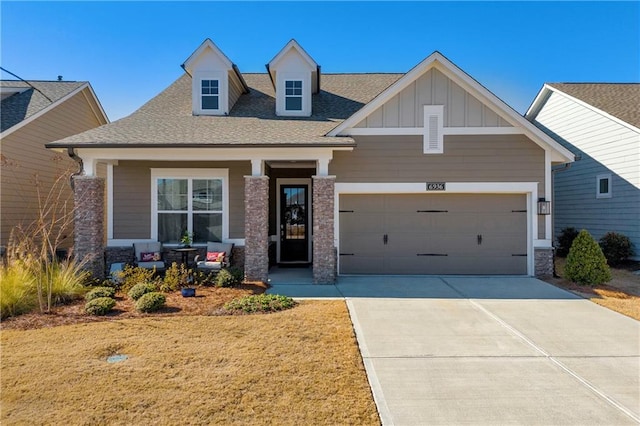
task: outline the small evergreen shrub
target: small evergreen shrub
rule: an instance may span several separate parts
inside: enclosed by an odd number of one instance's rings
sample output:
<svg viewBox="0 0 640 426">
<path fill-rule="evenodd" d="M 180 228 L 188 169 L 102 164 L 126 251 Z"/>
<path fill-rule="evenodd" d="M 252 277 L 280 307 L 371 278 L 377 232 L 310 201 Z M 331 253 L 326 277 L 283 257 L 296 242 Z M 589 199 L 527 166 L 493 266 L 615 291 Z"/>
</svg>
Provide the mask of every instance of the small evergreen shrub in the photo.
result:
<svg viewBox="0 0 640 426">
<path fill-rule="evenodd" d="M 155 282 L 155 269 L 150 269 L 137 267 L 126 265 L 124 269 L 118 272 L 118 277 L 120 280 L 121 290 L 126 293 L 135 285 L 139 283 L 148 283 Z"/>
<path fill-rule="evenodd" d="M 614 232 L 608 232 L 599 240 L 599 244 L 610 266 L 616 266 L 620 264 L 625 260 L 634 255 L 633 245 L 628 237 L 622 234 Z"/>
<path fill-rule="evenodd" d="M 605 257 L 597 243 L 587 231 L 583 229 L 575 239 L 568 253 L 565 269 L 565 277 L 576 283 L 594 286 L 607 282 L 611 280 L 611 273 Z"/>
<path fill-rule="evenodd" d="M 558 245 L 556 249 L 556 254 L 560 257 L 566 257 L 568 254 L 572 244 L 574 240 L 578 235 L 579 232 L 573 227 L 568 227 L 563 229 L 562 228 L 560 235 L 557 237 Z"/>
<path fill-rule="evenodd" d="M 252 295 L 233 300 L 224 305 L 224 310 L 231 312 L 244 313 L 273 312 L 293 308 L 297 303 L 291 298 L 286 296 L 269 294 L 260 294 L 258 295 Z"/>
<path fill-rule="evenodd" d="M 186 268 L 184 264 L 179 265 L 175 262 L 173 262 L 170 267 L 166 269 L 165 275 L 159 287 L 161 291 L 168 292 L 177 290 L 183 286 L 188 284 L 193 281 L 191 270 Z"/>
<path fill-rule="evenodd" d="M 107 297 L 100 297 L 92 299 L 85 304 L 85 312 L 90 315 L 95 315 L 99 316 L 101 315 L 105 315 L 111 311 L 116 304 L 116 302 L 113 298 Z"/>
<path fill-rule="evenodd" d="M 232 267 L 230 268 L 224 268 L 219 271 L 216 277 L 216 287 L 231 287 L 237 285 L 241 283 L 243 279 L 243 271 L 238 268 Z"/>
<path fill-rule="evenodd" d="M 212 286 L 216 284 L 217 271 L 212 272 L 208 271 L 198 270 L 196 269 L 193 273 L 193 281 L 195 285 Z"/>
<path fill-rule="evenodd" d="M 88 301 L 101 297 L 106 297 L 113 298 L 116 292 L 115 288 L 109 287 L 95 287 L 85 294 L 85 300 Z"/>
<path fill-rule="evenodd" d="M 135 301 L 139 300 L 143 295 L 149 293 L 154 292 L 157 290 L 155 285 L 152 283 L 138 283 L 131 288 L 128 293 L 127 293 L 129 297 Z"/>
<path fill-rule="evenodd" d="M 165 305 L 166 301 L 166 297 L 162 293 L 156 292 L 151 292 L 143 295 L 138 299 L 135 305 L 136 310 L 147 313 L 157 311 Z"/>
</svg>

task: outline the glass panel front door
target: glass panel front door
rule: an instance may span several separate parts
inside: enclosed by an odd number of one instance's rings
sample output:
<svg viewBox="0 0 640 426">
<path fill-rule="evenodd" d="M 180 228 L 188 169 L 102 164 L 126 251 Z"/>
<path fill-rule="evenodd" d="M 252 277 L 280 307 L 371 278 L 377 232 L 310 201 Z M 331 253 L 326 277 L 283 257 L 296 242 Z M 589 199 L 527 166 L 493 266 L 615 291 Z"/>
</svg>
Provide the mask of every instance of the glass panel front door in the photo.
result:
<svg viewBox="0 0 640 426">
<path fill-rule="evenodd" d="M 308 185 L 284 185 L 280 187 L 280 216 L 280 236 L 281 240 L 280 249 L 280 260 L 283 262 L 304 262 L 308 261 L 308 238 L 309 232 L 307 220 L 308 214 Z"/>
</svg>

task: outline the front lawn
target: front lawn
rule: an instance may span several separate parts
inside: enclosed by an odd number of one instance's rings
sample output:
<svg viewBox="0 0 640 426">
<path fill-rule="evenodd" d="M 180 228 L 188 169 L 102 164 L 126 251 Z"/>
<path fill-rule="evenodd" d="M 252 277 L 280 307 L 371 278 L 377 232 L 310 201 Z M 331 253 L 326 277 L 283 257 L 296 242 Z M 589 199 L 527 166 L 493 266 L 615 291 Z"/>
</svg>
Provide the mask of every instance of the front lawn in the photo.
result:
<svg viewBox="0 0 640 426">
<path fill-rule="evenodd" d="M 345 303 L 341 301 L 302 302 L 294 309 L 266 315 L 217 316 L 195 315 L 147 315 L 142 317 L 26 330 L 1 330 L 0 335 L 2 359 L 0 370 L 2 383 L 0 424 L 197 424 L 342 424 L 375 425 L 379 422 Z M 117 354 L 128 355 L 128 360 L 108 364 L 107 357 Z"/>
</svg>

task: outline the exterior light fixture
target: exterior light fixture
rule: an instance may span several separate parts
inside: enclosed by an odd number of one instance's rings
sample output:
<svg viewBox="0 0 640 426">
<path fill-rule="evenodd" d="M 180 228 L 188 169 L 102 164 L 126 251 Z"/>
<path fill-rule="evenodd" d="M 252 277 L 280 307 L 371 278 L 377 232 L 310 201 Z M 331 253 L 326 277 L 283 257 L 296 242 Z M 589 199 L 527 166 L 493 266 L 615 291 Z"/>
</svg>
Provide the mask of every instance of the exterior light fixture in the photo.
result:
<svg viewBox="0 0 640 426">
<path fill-rule="evenodd" d="M 539 198 L 538 200 L 537 207 L 537 211 L 538 215 L 550 215 L 551 213 L 550 201 L 546 201 L 545 198 Z"/>
</svg>

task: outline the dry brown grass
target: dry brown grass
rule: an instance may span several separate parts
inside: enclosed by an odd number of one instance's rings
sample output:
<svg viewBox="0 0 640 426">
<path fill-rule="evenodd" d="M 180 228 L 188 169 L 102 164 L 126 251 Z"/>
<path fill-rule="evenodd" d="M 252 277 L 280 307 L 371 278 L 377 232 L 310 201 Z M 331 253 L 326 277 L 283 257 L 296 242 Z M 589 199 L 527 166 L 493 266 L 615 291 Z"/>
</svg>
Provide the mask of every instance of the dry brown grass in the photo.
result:
<svg viewBox="0 0 640 426">
<path fill-rule="evenodd" d="M 268 315 L 236 316 L 187 316 L 151 317 L 27 330 L 1 330 L 2 424 L 251 424 L 380 424 L 372 398 L 345 303 L 341 301 L 302 302 L 295 309 Z M 129 360 L 109 365 L 105 357 L 116 353 L 129 355 Z"/>
<path fill-rule="evenodd" d="M 595 303 L 635 319 L 640 320 L 640 276 L 633 274 L 631 270 L 622 268 L 611 268 L 612 280 L 605 285 L 601 285 L 593 287 L 579 285 L 563 278 L 566 259 L 562 258 L 556 258 L 555 264 L 556 268 L 556 273 L 560 278 L 551 278 L 545 281 L 568 290 Z"/>
</svg>

